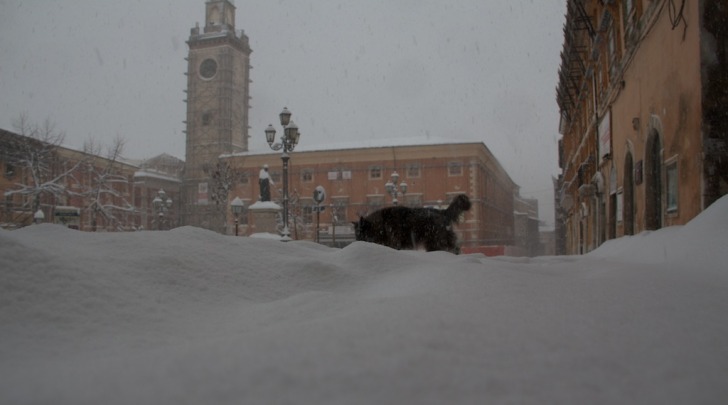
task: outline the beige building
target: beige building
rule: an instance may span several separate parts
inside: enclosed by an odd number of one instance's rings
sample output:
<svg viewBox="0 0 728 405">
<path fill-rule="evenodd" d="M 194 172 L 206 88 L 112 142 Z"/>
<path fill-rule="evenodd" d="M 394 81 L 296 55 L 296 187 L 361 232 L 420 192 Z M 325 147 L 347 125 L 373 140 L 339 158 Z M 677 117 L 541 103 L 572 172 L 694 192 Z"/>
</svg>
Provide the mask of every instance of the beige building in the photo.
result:
<svg viewBox="0 0 728 405">
<path fill-rule="evenodd" d="M 597 0 L 568 0 L 564 42 L 557 97 L 561 113 L 559 162 L 562 172 L 557 185 L 558 200 L 557 225 L 565 240 L 564 252 L 572 254 L 589 252 L 608 239 L 687 222 L 728 191 L 728 120 L 725 115 L 728 98 L 728 66 L 726 56 L 728 9 L 722 1 L 619 0 L 608 2 Z"/>
</svg>

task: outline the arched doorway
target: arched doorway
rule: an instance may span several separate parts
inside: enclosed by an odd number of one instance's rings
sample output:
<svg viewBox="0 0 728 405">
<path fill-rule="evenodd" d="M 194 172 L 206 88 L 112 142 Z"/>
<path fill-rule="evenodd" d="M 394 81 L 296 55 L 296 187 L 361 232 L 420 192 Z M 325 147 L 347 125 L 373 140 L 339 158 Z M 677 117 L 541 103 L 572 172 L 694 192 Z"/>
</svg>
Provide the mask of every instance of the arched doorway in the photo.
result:
<svg viewBox="0 0 728 405">
<path fill-rule="evenodd" d="M 628 151 L 625 160 L 624 171 L 623 188 L 624 204 L 623 202 L 624 228 L 624 235 L 634 235 L 634 218 L 635 214 L 634 203 L 634 168 L 633 159 L 631 151 Z"/>
<path fill-rule="evenodd" d="M 661 156 L 662 146 L 658 130 L 652 129 L 646 143 L 645 162 L 645 228 L 648 230 L 655 230 L 661 228 L 662 224 L 662 160 Z"/>
</svg>

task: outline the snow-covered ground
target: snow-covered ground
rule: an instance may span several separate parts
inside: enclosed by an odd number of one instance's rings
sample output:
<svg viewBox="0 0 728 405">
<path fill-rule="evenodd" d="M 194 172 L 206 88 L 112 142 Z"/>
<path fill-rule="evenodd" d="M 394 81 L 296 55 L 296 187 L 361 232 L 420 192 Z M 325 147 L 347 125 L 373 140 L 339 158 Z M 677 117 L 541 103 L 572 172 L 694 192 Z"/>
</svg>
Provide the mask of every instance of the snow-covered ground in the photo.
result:
<svg viewBox="0 0 728 405">
<path fill-rule="evenodd" d="M 284 243 L 267 239 L 230 237 L 190 227 L 164 232 L 82 233 L 47 224 L 0 232 L 0 404 L 264 404 L 539 403 L 579 404 L 590 403 L 719 404 L 728 400 L 728 198 L 722 199 L 689 224 L 612 241 L 583 257 L 491 258 L 475 255 L 399 251 L 359 242 L 339 251 L 307 242 Z"/>
</svg>

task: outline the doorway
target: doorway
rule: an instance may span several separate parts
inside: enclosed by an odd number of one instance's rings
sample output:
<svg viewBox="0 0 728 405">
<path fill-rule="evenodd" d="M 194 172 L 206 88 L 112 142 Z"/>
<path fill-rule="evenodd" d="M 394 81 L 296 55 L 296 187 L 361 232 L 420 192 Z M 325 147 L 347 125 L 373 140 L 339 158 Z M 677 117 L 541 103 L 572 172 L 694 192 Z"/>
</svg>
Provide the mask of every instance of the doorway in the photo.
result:
<svg viewBox="0 0 728 405">
<path fill-rule="evenodd" d="M 634 203 L 634 168 L 633 159 L 631 151 L 628 151 L 625 160 L 623 187 L 623 195 L 624 199 L 623 212 L 624 217 L 623 221 L 624 227 L 624 235 L 634 235 L 634 218 L 635 214 Z"/>
<path fill-rule="evenodd" d="M 648 230 L 656 230 L 662 228 L 662 160 L 661 158 L 662 146 L 659 134 L 656 129 L 652 129 L 646 143 L 645 170 L 645 228 Z"/>
</svg>

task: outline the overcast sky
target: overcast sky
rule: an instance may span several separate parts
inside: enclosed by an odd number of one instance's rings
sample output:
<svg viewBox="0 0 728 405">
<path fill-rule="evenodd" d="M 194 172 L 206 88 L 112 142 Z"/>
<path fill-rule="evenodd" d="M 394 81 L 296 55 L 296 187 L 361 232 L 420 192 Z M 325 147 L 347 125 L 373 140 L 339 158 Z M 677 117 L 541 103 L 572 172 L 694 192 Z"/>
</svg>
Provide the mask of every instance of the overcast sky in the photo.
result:
<svg viewBox="0 0 728 405">
<path fill-rule="evenodd" d="M 397 137 L 446 137 L 461 140 L 484 141 L 521 189 L 521 195 L 540 199 L 541 218 L 553 224 L 552 176 L 557 174 L 558 108 L 554 102 L 566 0 L 237 0 L 236 29 L 243 29 L 250 38 L 252 72 L 250 150 L 267 150 L 263 130 L 270 123 L 276 124 L 279 111 L 287 105 L 302 133 L 301 144 L 313 145 Z M 127 139 L 126 156 L 132 158 L 147 158 L 165 152 L 184 159 L 185 138 L 184 131 L 187 39 L 196 22 L 204 26 L 205 0 L 142 0 L 130 1 L 64 0 L 0 0 L 0 128 L 13 130 L 13 121 L 24 112 L 36 123 L 50 118 L 66 135 L 66 145 L 79 149 L 89 136 L 106 145 L 118 134 Z"/>
</svg>

